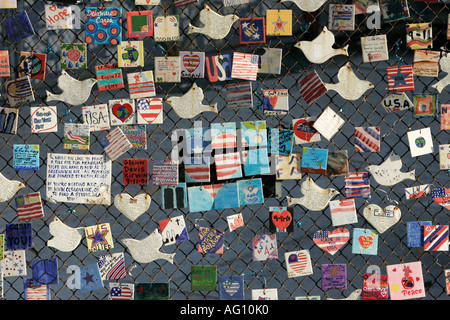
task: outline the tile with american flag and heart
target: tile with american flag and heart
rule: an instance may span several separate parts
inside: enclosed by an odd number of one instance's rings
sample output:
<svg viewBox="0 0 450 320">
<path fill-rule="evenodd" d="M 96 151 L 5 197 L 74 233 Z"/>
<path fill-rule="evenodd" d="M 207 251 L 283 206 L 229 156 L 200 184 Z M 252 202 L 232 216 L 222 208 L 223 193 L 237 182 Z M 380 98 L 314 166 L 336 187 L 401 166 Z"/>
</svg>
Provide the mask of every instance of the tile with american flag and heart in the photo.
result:
<svg viewBox="0 0 450 320">
<path fill-rule="evenodd" d="M 181 78 L 204 78 L 205 62 L 205 53 L 197 51 L 180 51 L 179 54 L 180 58 L 181 70 Z"/>
</svg>

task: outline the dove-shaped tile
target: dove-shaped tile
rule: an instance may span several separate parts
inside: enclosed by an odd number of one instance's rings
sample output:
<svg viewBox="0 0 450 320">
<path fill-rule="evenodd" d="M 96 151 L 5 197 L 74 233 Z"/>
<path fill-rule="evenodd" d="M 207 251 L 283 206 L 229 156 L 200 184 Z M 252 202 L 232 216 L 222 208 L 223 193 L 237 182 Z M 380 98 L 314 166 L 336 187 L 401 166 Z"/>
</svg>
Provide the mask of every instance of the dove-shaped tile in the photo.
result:
<svg viewBox="0 0 450 320">
<path fill-rule="evenodd" d="M 335 42 L 334 34 L 324 26 L 320 34 L 316 38 L 311 41 L 305 41 L 307 40 L 300 41 L 293 46 L 300 49 L 308 60 L 312 63 L 319 64 L 324 63 L 332 57 L 338 55 L 343 55 L 348 56 L 348 45 L 342 48 L 336 49 L 332 47 Z"/>
<path fill-rule="evenodd" d="M 59 218 L 55 217 L 53 221 L 49 225 L 49 232 L 53 237 L 47 241 L 47 246 L 56 248 L 58 250 L 64 252 L 70 252 L 76 249 L 84 235 L 84 227 L 76 228 L 72 228 L 63 223 Z"/>
<path fill-rule="evenodd" d="M 64 70 L 62 70 L 62 74 L 58 78 L 58 86 L 63 92 L 59 94 L 55 94 L 50 92 L 46 90 L 47 97 L 47 101 L 62 101 L 74 106 L 81 105 L 86 102 L 90 95 L 92 87 L 97 83 L 97 80 L 93 78 L 90 78 L 80 81 L 72 77 Z"/>
<path fill-rule="evenodd" d="M 299 198 L 294 198 L 287 196 L 286 198 L 288 201 L 288 206 L 291 206 L 295 204 L 299 204 L 312 211 L 322 211 L 328 204 L 331 199 L 339 193 L 338 191 L 332 188 L 324 189 L 320 187 L 309 177 L 301 184 L 301 191 L 303 196 Z"/>
<path fill-rule="evenodd" d="M 436 89 L 439 93 L 443 92 L 441 91 L 450 84 L 450 55 L 442 56 L 439 63 L 442 71 L 448 74 L 438 82 L 437 83 L 432 85 L 433 88 Z"/>
<path fill-rule="evenodd" d="M 314 1 L 308 0 L 281 0 L 281 2 L 286 2 L 290 1 L 295 3 L 302 11 L 311 12 L 317 11 L 326 1 L 327 0 L 312 0 Z"/>
<path fill-rule="evenodd" d="M 389 156 L 382 164 L 378 165 L 369 165 L 365 170 L 369 171 L 378 184 L 385 186 L 392 186 L 404 180 L 415 180 L 415 170 L 407 172 L 401 172 L 402 164 L 401 158 L 392 151 Z"/>
<path fill-rule="evenodd" d="M 4 202 L 7 201 L 13 197 L 19 190 L 25 187 L 23 183 L 16 180 L 11 180 L 7 179 L 4 175 L 0 173 L 0 202 Z"/>
<path fill-rule="evenodd" d="M 349 62 L 340 68 L 337 77 L 339 82 L 335 84 L 329 83 L 324 83 L 325 87 L 329 90 L 335 91 L 343 98 L 347 100 L 357 100 L 368 90 L 375 87 L 372 83 L 366 80 L 360 80 L 353 71 Z"/>
</svg>

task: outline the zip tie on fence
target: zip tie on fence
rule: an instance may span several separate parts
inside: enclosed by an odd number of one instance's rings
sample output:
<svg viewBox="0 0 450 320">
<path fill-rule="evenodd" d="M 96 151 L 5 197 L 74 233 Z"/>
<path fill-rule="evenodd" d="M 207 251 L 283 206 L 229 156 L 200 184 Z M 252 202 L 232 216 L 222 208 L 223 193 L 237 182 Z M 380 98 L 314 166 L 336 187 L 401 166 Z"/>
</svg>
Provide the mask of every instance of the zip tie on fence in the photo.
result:
<svg viewBox="0 0 450 320">
<path fill-rule="evenodd" d="M 404 42 L 400 39 L 399 39 L 395 42 L 394 46 L 395 44 L 395 54 L 398 60 L 398 62 L 402 62 L 406 64 L 405 60 L 401 57 L 399 56 L 398 52 L 400 49 L 400 44 L 401 44 Z"/>
<path fill-rule="evenodd" d="M 67 214 L 68 213 L 76 213 L 75 209 L 74 209 L 71 207 L 70 207 L 63 213 L 58 215 L 59 219 L 60 218 Z"/>
<path fill-rule="evenodd" d="M 301 31 L 308 31 L 311 24 L 311 22 L 307 22 L 305 26 L 301 25 L 300 28 Z"/>
<path fill-rule="evenodd" d="M 46 49 L 46 53 L 48 54 L 53 53 L 55 53 L 54 49 L 49 45 L 48 45 Z"/>
</svg>

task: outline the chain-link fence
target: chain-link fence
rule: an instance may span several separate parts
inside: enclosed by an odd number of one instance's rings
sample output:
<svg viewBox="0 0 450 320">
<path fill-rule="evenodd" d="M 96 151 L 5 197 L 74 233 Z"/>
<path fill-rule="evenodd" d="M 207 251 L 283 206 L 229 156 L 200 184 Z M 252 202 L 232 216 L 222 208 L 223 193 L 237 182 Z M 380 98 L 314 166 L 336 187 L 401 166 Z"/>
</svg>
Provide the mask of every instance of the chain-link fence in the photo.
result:
<svg viewBox="0 0 450 320">
<path fill-rule="evenodd" d="M 144 191 L 152 195 L 152 201 L 147 213 L 132 222 L 113 206 L 44 202 L 45 218 L 32 220 L 34 248 L 25 252 L 30 275 L 32 260 L 57 257 L 60 283 L 50 285 L 52 300 L 100 300 L 109 298 L 107 288 L 86 293 L 71 289 L 65 284 L 71 274 L 67 267 L 73 265 L 88 265 L 97 261 L 97 253 L 88 253 L 85 240 L 71 253 L 60 252 L 45 244 L 51 238 L 48 225 L 57 214 L 70 227 L 86 227 L 100 222 L 110 223 L 115 245 L 109 252 L 124 252 L 128 274 L 122 282 L 170 282 L 170 299 L 219 299 L 218 291 L 192 291 L 190 274 L 192 265 L 215 265 L 219 276 L 244 274 L 246 299 L 250 299 L 252 289 L 277 288 L 279 300 L 293 299 L 298 296 L 318 295 L 323 298 L 342 298 L 362 287 L 363 275 L 371 265 L 379 266 L 383 275 L 387 265 L 421 260 L 423 268 L 427 299 L 446 300 L 444 269 L 449 269 L 448 252 L 433 252 L 407 246 L 406 222 L 428 220 L 438 225 L 449 224 L 448 212 L 429 197 L 405 200 L 405 187 L 416 185 L 448 186 L 448 171 L 439 169 L 438 145 L 449 143 L 448 132 L 440 129 L 439 117 L 414 118 L 411 111 L 387 113 L 381 103 L 388 93 L 386 69 L 389 65 L 413 64 L 413 52 L 405 46 L 406 23 L 431 22 L 433 31 L 433 50 L 446 49 L 448 6 L 445 2 L 409 1 L 410 18 L 387 23 L 382 20 L 380 30 L 367 28 L 368 13 L 355 15 L 355 31 L 334 31 L 336 48 L 348 45 L 349 56 L 336 56 L 321 64 L 311 64 L 294 44 L 301 40 L 314 40 L 328 20 L 329 0 L 315 13 L 304 12 L 292 2 L 250 0 L 247 4 L 224 8 L 221 0 L 207 2 L 211 9 L 222 14 L 234 13 L 241 17 L 265 17 L 266 9 L 292 9 L 294 35 L 285 37 L 267 36 L 265 43 L 241 45 L 239 41 L 239 29 L 234 25 L 227 37 L 221 40 L 212 40 L 200 34 L 187 34 L 188 23 L 197 21 L 199 12 L 205 4 L 204 0 L 178 9 L 171 1 L 162 0 L 158 6 L 136 6 L 133 0 L 92 1 L 79 5 L 81 14 L 80 29 L 46 30 L 44 10 L 45 1 L 19 0 L 17 11 L 26 10 L 36 33 L 15 45 L 8 40 L 4 28 L 0 34 L 3 50 L 9 50 L 12 69 L 11 78 L 17 77 L 20 52 L 27 51 L 47 54 L 46 76 L 44 80 L 31 79 L 36 101 L 19 107 L 19 127 L 16 135 L 1 134 L 1 171 L 7 178 L 22 181 L 27 185 L 18 194 L 39 191 L 45 200 L 47 153 L 104 154 L 98 140 L 107 132 L 92 132 L 89 151 L 63 149 L 63 122 L 82 122 L 81 106 L 72 106 L 62 102 L 46 102 L 46 90 L 58 93 L 57 78 L 61 73 L 59 48 L 61 43 L 84 43 L 84 6 L 120 6 L 126 11 L 151 9 L 154 15 L 179 14 L 181 37 L 179 41 L 156 43 L 152 37 L 144 38 L 145 65 L 141 70 L 153 70 L 155 56 L 177 55 L 180 50 L 203 51 L 207 56 L 237 52 L 260 53 L 263 48 L 283 48 L 281 74 L 258 74 L 257 81 L 252 82 L 255 107 L 236 111 L 228 108 L 225 85 L 239 80 L 211 82 L 207 78 L 195 79 L 182 78 L 181 83 L 158 83 L 156 87 L 157 97 L 177 96 L 187 91 L 194 82 L 205 91 L 205 102 L 218 104 L 219 113 L 204 113 L 190 120 L 179 118 L 169 105 L 164 104 L 164 124 L 147 124 L 147 149 L 129 151 L 112 164 L 112 196 L 124 192 L 134 195 Z M 277 233 L 278 259 L 253 262 L 251 242 L 255 236 L 268 233 L 269 206 L 286 206 L 286 195 L 300 197 L 301 180 L 283 180 L 281 197 L 267 195 L 264 204 L 204 212 L 190 212 L 186 209 L 163 210 L 159 188 L 122 184 L 122 158 L 148 158 L 151 169 L 155 160 L 165 159 L 172 151 L 171 135 L 174 130 L 192 128 L 196 119 L 208 128 L 212 122 L 239 122 L 247 120 L 266 120 L 268 127 L 292 128 L 292 119 L 319 115 L 326 106 L 333 107 L 346 122 L 331 141 L 324 139 L 311 145 L 332 151 L 348 150 L 350 172 L 364 171 L 368 164 L 380 164 L 393 150 L 401 157 L 404 171 L 415 170 L 417 181 L 403 181 L 392 187 L 382 187 L 371 178 L 371 199 L 356 199 L 358 222 L 347 226 L 350 231 L 354 228 L 373 228 L 361 214 L 368 202 L 384 207 L 395 202 L 402 212 L 400 221 L 379 237 L 377 255 L 352 254 L 351 240 L 333 256 L 313 244 L 313 232 L 333 229 L 329 209 L 314 213 L 298 205 L 294 207 L 295 229 L 289 233 Z M 190 239 L 176 245 L 162 247 L 163 252 L 176 253 L 174 264 L 161 260 L 146 264 L 137 264 L 120 240 L 126 238 L 142 239 L 159 226 L 158 221 L 181 214 L 185 217 Z M 309 106 L 299 92 L 299 79 L 315 69 L 324 83 L 336 83 L 338 69 L 348 62 L 359 78 L 371 81 L 376 87 L 366 92 L 363 98 L 353 101 L 343 99 L 334 91 L 329 91 Z M 57 105 L 59 126 L 58 132 L 45 134 L 31 134 L 30 106 Z M 117 62 L 116 46 L 88 44 L 88 70 L 67 70 L 76 79 L 95 77 L 95 65 Z M 262 89 L 289 89 L 289 114 L 281 116 L 264 115 L 258 98 Z M 387 34 L 390 60 L 363 64 L 361 50 L 361 36 Z M 197 251 L 199 225 L 226 229 L 224 254 L 204 254 Z M 14 171 L 12 165 L 14 144 L 40 144 L 40 167 L 38 171 Z M 382 138 L 380 152 L 354 153 L 354 131 L 356 126 L 380 126 Z M 308 276 L 288 278 L 283 253 L 307 248 L 310 252 L 314 273 Z M 328 263 L 342 263 L 347 265 L 347 289 L 322 291 L 320 267 Z M 412 158 L 406 136 L 407 130 L 431 127 L 435 149 L 434 153 Z M 114 98 L 130 98 L 127 86 L 122 89 L 99 92 L 95 85 L 86 105 L 105 103 Z M 24 299 L 23 277 L 4 277 L 4 297 L 8 300 Z M 341 193 L 336 199 L 344 197 L 344 177 L 327 177 L 316 173 L 310 175 L 322 188 L 333 187 Z M 0 204 L 2 225 L 18 221 L 14 199 Z M 436 93 L 432 86 L 439 78 L 415 76 L 415 93 Z M 246 225 L 233 232 L 229 232 L 226 216 L 241 212 Z M 445 88 L 439 96 L 439 103 L 449 103 L 448 92 Z M 15 10 L 0 10 L 2 24 Z M 128 39 L 125 13 L 123 19 L 123 39 Z M 266 184 L 275 184 L 273 177 L 266 177 Z M 139 68 L 127 68 L 123 73 L 134 72 Z M 301 152 L 301 145 L 295 145 L 293 152 Z M 1 106 L 9 107 L 6 98 Z M 441 70 L 439 79 L 445 75 Z"/>
</svg>

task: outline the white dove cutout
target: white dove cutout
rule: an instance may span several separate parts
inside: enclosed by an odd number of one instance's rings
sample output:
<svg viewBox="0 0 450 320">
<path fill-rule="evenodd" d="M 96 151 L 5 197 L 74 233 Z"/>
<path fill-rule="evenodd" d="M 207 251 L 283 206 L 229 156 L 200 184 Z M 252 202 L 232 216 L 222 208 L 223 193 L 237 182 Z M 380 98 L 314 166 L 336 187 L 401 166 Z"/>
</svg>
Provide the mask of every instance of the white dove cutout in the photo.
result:
<svg viewBox="0 0 450 320">
<path fill-rule="evenodd" d="M 340 299 L 328 298 L 326 299 L 329 300 L 360 300 L 360 298 L 362 291 L 361 289 L 356 289 L 358 290 L 354 290 L 348 297 Z"/>
<path fill-rule="evenodd" d="M 450 84 L 450 54 L 440 58 L 440 64 L 441 70 L 447 73 L 448 73 L 445 77 L 435 84 L 431 86 L 438 91 L 440 94 L 444 88 Z"/>
<path fill-rule="evenodd" d="M 90 95 L 92 87 L 97 83 L 97 79 L 91 78 L 80 81 L 72 77 L 64 70 L 62 70 L 62 74 L 58 78 L 58 87 L 62 90 L 62 94 L 54 94 L 46 90 L 47 97 L 47 101 L 62 101 L 75 106 L 80 105 L 86 102 Z"/>
<path fill-rule="evenodd" d="M 123 239 L 122 241 L 129 250 L 134 260 L 139 263 L 149 263 L 155 260 L 162 259 L 167 261 L 173 264 L 175 253 L 171 254 L 164 253 L 159 250 L 163 244 L 162 236 L 156 228 L 152 233 L 145 238 L 141 240 L 134 239 L 130 238 Z"/>
<path fill-rule="evenodd" d="M 302 51 L 305 56 L 311 63 L 320 64 L 325 62 L 334 56 L 339 55 L 343 55 L 348 56 L 348 45 L 342 48 L 336 49 L 332 47 L 335 42 L 334 34 L 330 31 L 324 26 L 320 34 L 316 38 L 311 41 L 305 41 L 307 40 L 300 41 L 293 46 L 298 48 Z"/>
<path fill-rule="evenodd" d="M 63 223 L 58 217 L 55 217 L 53 221 L 49 225 L 49 232 L 53 237 L 47 241 L 47 246 L 56 248 L 58 250 L 64 252 L 70 252 L 76 249 L 80 242 L 84 234 L 84 227 L 76 228 L 72 228 Z"/>
<path fill-rule="evenodd" d="M 239 16 L 232 14 L 223 16 L 211 10 L 211 8 L 206 4 L 203 9 L 199 13 L 199 20 L 203 25 L 203 27 L 199 27 L 193 26 L 190 22 L 187 34 L 199 33 L 203 34 L 209 38 L 217 40 L 225 38 L 228 34 L 232 26 L 235 22 L 239 20 Z"/>
<path fill-rule="evenodd" d="M 308 12 L 313 12 L 318 10 L 326 1 L 327 0 L 313 0 L 315 1 L 307 0 L 281 0 L 281 2 L 289 2 L 287 1 L 293 2 L 302 10 Z"/>
<path fill-rule="evenodd" d="M 123 214 L 131 220 L 134 221 L 145 212 L 149 207 L 151 203 L 151 199 L 150 195 L 146 194 L 139 194 L 134 197 L 130 195 L 125 193 L 121 193 L 114 197 L 114 204 L 117 209 Z"/>
<path fill-rule="evenodd" d="M 4 202 L 9 200 L 21 189 L 25 187 L 23 183 L 16 180 L 11 180 L 7 179 L 4 175 L 0 173 L 0 202 Z"/>
<path fill-rule="evenodd" d="M 392 186 L 404 180 L 415 180 L 415 169 L 411 171 L 407 172 L 401 172 L 402 164 L 401 158 L 392 151 L 389 156 L 382 164 L 378 165 L 370 165 L 366 168 L 371 174 L 377 182 L 379 184 L 383 186 Z"/>
<path fill-rule="evenodd" d="M 287 196 L 286 198 L 288 201 L 288 206 L 291 206 L 295 204 L 299 204 L 305 207 L 309 210 L 314 211 L 322 211 L 328 204 L 331 199 L 339 193 L 336 189 L 330 188 L 324 189 L 320 187 L 309 177 L 301 184 L 301 191 L 303 196 L 299 198 L 294 198 Z"/>
<path fill-rule="evenodd" d="M 353 71 L 349 62 L 340 68 L 337 77 L 339 82 L 335 84 L 328 83 L 324 83 L 325 87 L 329 90 L 335 91 L 343 98 L 347 100 L 357 100 L 368 90 L 375 87 L 372 83 L 366 80 L 360 80 Z"/>
<path fill-rule="evenodd" d="M 192 118 L 203 112 L 211 112 L 218 113 L 217 104 L 209 105 L 203 105 L 202 102 L 204 98 L 203 90 L 194 83 L 189 90 L 183 96 L 179 97 L 172 96 L 164 101 L 172 107 L 179 117 L 186 119 Z"/>
</svg>

